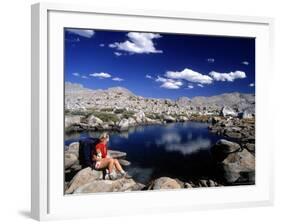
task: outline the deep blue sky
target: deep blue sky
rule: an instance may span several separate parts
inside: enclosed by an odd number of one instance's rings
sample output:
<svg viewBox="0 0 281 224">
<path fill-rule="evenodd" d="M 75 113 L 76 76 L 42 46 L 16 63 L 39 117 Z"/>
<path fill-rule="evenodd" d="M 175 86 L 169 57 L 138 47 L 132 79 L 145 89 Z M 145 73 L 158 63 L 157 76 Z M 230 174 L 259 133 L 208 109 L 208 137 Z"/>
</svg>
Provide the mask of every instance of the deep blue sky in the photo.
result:
<svg viewBox="0 0 281 224">
<path fill-rule="evenodd" d="M 65 29 L 65 80 L 74 83 L 79 83 L 88 88 L 97 89 L 105 89 L 110 87 L 121 86 L 128 89 L 137 95 L 146 97 L 167 98 L 175 99 L 181 96 L 193 97 L 196 96 L 209 96 L 229 92 L 254 93 L 255 89 L 253 85 L 255 82 L 255 39 L 250 38 L 226 37 L 159 33 L 162 37 L 149 39 L 148 42 L 152 42 L 153 49 L 160 52 L 151 52 L 148 48 L 147 52 L 139 53 L 116 47 L 110 47 L 109 45 L 117 42 L 120 43 L 126 41 L 134 45 L 138 44 L 138 40 L 130 39 L 127 35 L 128 31 L 76 30 Z M 175 89 L 171 89 L 165 88 L 164 82 L 156 82 L 157 76 L 164 78 L 167 71 L 181 71 L 187 68 L 200 74 L 209 76 L 213 79 L 210 84 L 201 83 L 203 87 L 198 86 L 199 82 L 195 82 L 184 79 L 173 79 L 172 81 L 182 83 Z M 237 71 L 241 71 L 245 73 L 246 77 L 234 79 L 233 81 L 217 81 L 208 74 L 212 71 L 223 73 L 228 73 Z M 94 73 L 106 73 L 112 76 L 108 78 L 101 78 L 89 76 Z M 117 77 L 123 79 L 123 81 L 115 81 L 111 79 Z M 117 56 L 114 52 L 117 52 L 122 55 Z M 152 78 L 146 78 L 147 74 Z M 140 48 L 147 47 L 142 45 Z"/>
</svg>

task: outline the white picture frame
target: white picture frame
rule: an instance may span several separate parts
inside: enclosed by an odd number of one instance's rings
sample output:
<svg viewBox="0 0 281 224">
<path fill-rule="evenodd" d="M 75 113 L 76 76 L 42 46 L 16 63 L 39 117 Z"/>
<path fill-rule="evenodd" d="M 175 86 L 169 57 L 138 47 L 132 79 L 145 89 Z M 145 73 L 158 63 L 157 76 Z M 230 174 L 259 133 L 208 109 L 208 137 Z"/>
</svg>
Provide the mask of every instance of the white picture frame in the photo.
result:
<svg viewBox="0 0 281 224">
<path fill-rule="evenodd" d="M 270 130 L 270 109 L 266 107 L 268 100 L 268 91 L 270 87 L 270 80 L 265 77 L 272 73 L 273 25 L 274 21 L 270 18 L 207 14 L 198 13 L 136 10 L 98 8 L 91 6 L 68 5 L 44 3 L 32 4 L 32 167 L 31 171 L 32 183 L 31 214 L 34 219 L 43 220 L 124 215 L 129 214 L 179 212 L 194 209 L 241 207 L 269 205 L 273 204 L 273 148 L 270 134 L 262 130 Z M 238 36 L 250 36 L 256 38 L 256 153 L 256 184 L 252 186 L 241 186 L 233 187 L 172 190 L 165 191 L 91 194 L 75 196 L 64 196 L 63 191 L 63 164 L 63 102 L 64 98 L 63 85 L 63 46 L 62 37 L 63 27 L 94 28 L 125 30 L 138 30 L 164 32 Z M 114 206 L 118 202 L 118 207 Z"/>
</svg>

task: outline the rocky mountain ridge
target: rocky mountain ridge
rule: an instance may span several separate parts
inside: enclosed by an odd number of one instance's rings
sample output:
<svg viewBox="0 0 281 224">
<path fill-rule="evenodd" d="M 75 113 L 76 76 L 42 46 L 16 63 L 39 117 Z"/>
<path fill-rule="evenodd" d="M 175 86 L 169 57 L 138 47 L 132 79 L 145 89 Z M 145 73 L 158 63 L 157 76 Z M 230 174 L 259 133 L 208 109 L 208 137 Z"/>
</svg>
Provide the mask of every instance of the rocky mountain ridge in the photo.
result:
<svg viewBox="0 0 281 224">
<path fill-rule="evenodd" d="M 71 83 L 67 82 L 65 85 L 65 108 L 70 111 L 81 110 L 85 110 L 93 108 L 124 109 L 128 111 L 133 111 L 135 112 L 142 111 L 146 113 L 156 113 L 175 114 L 198 113 L 202 114 L 215 113 L 219 113 L 224 106 L 230 107 L 237 112 L 242 112 L 246 110 L 250 113 L 255 114 L 255 94 L 245 94 L 236 92 L 232 93 L 226 93 L 219 95 L 207 97 L 198 96 L 191 99 L 187 97 L 181 97 L 176 100 L 166 99 L 147 98 L 133 94 L 130 90 L 122 87 L 114 87 L 104 90 L 99 89 L 95 90 L 88 89 L 79 84 Z"/>
</svg>

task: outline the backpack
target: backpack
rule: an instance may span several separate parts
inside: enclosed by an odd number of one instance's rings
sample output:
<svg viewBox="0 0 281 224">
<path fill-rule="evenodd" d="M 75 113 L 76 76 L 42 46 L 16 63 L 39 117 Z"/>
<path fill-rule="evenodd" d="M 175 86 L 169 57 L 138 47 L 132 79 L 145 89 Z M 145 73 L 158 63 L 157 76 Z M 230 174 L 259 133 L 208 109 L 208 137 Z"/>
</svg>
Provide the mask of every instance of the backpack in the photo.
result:
<svg viewBox="0 0 281 224">
<path fill-rule="evenodd" d="M 88 137 L 79 140 L 79 161 L 82 168 L 91 167 L 92 167 L 92 156 L 95 149 L 95 146 L 101 141 L 97 138 Z"/>
</svg>

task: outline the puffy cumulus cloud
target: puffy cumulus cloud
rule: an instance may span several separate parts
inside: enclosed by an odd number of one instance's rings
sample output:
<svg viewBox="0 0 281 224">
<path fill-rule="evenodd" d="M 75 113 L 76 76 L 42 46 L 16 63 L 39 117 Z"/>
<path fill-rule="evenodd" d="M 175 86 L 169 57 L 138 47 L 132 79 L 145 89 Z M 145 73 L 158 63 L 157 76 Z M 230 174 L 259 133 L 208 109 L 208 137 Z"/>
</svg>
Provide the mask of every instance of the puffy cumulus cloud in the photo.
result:
<svg viewBox="0 0 281 224">
<path fill-rule="evenodd" d="M 80 77 L 84 79 L 89 79 L 89 77 L 84 75 Z"/>
<path fill-rule="evenodd" d="M 210 76 L 201 74 L 202 73 L 197 72 L 187 68 L 183 69 L 185 70 L 179 71 L 167 71 L 165 75 L 165 77 L 173 79 L 180 79 L 185 80 L 191 82 L 203 84 L 211 84 L 213 80 Z"/>
<path fill-rule="evenodd" d="M 221 73 L 213 71 L 208 74 L 215 80 L 218 81 L 227 81 L 232 82 L 236 79 L 241 79 L 246 78 L 246 76 L 245 72 L 241 71 L 238 71 L 226 73 Z"/>
<path fill-rule="evenodd" d="M 102 43 L 98 45 L 101 47 L 105 47 L 105 44 Z"/>
<path fill-rule="evenodd" d="M 254 83 L 250 83 L 249 85 L 250 87 L 254 87 L 256 85 Z"/>
<path fill-rule="evenodd" d="M 178 80 L 168 79 L 158 76 L 157 79 L 155 79 L 156 82 L 160 82 L 163 84 L 160 87 L 168 89 L 179 89 L 183 84 L 182 82 Z"/>
<path fill-rule="evenodd" d="M 140 54 L 159 53 L 163 53 L 163 51 L 161 50 L 157 50 L 153 42 L 153 39 L 156 39 L 161 38 L 161 35 L 152 33 L 128 32 L 127 37 L 130 39 L 123 42 L 117 42 L 110 44 L 109 43 L 109 47 L 118 49 L 119 50 L 128 52 L 132 54 Z"/>
<path fill-rule="evenodd" d="M 113 81 L 118 81 L 119 82 L 124 81 L 124 79 L 117 77 L 112 78 Z"/>
<path fill-rule="evenodd" d="M 150 75 L 149 75 L 144 76 L 148 79 L 152 79 L 154 78 Z"/>
<path fill-rule="evenodd" d="M 247 61 L 242 61 L 241 63 L 245 65 L 249 65 L 249 62 Z"/>
<path fill-rule="evenodd" d="M 111 78 L 111 75 L 107 73 L 102 72 L 100 73 L 95 73 L 89 74 L 89 76 L 94 77 L 101 78 L 102 79 L 107 78 Z"/>
<path fill-rule="evenodd" d="M 198 84 L 196 85 L 202 88 L 205 86 L 201 84 Z"/>
<path fill-rule="evenodd" d="M 84 29 L 67 29 L 68 32 L 81 36 L 87 38 L 91 38 L 94 34 L 95 33 L 94 30 Z"/>
<path fill-rule="evenodd" d="M 160 87 L 168 89 L 179 89 L 182 84 L 178 85 L 177 83 L 171 82 L 166 82 L 164 83 L 160 86 Z"/>
</svg>

